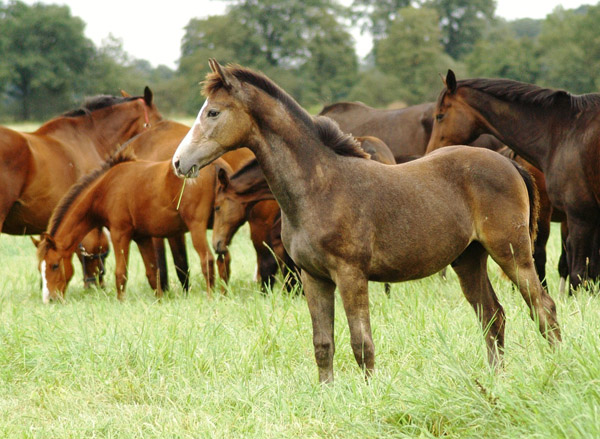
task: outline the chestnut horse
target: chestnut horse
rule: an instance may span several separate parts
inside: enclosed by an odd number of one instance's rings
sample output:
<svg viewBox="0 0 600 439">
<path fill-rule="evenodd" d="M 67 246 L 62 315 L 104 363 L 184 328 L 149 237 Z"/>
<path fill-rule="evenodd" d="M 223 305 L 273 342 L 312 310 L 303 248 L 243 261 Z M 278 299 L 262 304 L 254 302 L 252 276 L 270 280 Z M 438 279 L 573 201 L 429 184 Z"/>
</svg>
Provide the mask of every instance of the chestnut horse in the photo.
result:
<svg viewBox="0 0 600 439">
<path fill-rule="evenodd" d="M 566 244 L 570 285 L 573 290 L 588 278 L 596 279 L 600 274 L 600 179 L 598 168 L 600 161 L 600 94 L 572 95 L 565 91 L 541 88 L 534 85 L 503 79 L 472 79 L 457 81 L 453 72 L 449 70 L 445 80 L 446 86 L 440 94 L 436 106 L 436 115 L 428 152 L 444 146 L 467 142 L 483 133 L 491 133 L 544 173 L 548 195 L 553 207 L 566 214 L 568 235 Z"/>
<path fill-rule="evenodd" d="M 163 161 L 171 158 L 176 148 L 189 130 L 189 126 L 170 120 L 163 120 L 129 141 L 123 148 L 128 146 L 138 159 L 152 161 Z M 184 289 L 187 290 L 189 286 L 188 279 L 188 266 L 184 234 L 168 238 L 176 270 L 177 275 Z M 163 238 L 155 238 L 153 241 L 157 255 L 157 264 L 159 271 L 161 287 L 165 291 L 168 287 L 168 279 Z M 223 159 L 230 165 L 232 170 L 236 170 L 255 156 L 246 147 L 224 155 Z M 218 255 L 218 263 L 220 270 L 220 276 L 226 283 L 229 277 L 230 257 L 228 251 Z M 215 192 L 215 182 L 206 183 L 202 187 L 207 191 Z M 208 218 L 208 227 L 212 228 L 212 218 Z"/>
<path fill-rule="evenodd" d="M 81 237 L 96 227 L 107 227 L 110 231 L 116 261 L 115 279 L 118 299 L 123 300 L 127 277 L 127 265 L 130 240 L 136 241 L 146 268 L 146 275 L 151 286 L 160 298 L 162 291 L 158 282 L 152 237 L 169 237 L 191 231 L 193 244 L 200 257 L 202 271 L 206 280 L 209 297 L 214 284 L 214 259 L 206 239 L 207 223 L 211 215 L 214 199 L 214 191 L 206 191 L 202 185 L 215 184 L 215 166 L 205 168 L 198 179 L 188 182 L 182 194 L 182 181 L 174 175 L 170 161 L 156 162 L 136 161 L 130 150 L 126 149 L 120 152 L 102 167 L 78 182 L 61 201 L 55 210 L 49 224 L 48 233 L 42 234 L 42 241 L 38 247 L 38 255 L 45 286 L 45 301 L 64 298 L 67 285 L 72 275 L 72 255 Z M 228 166 L 223 160 L 219 160 L 218 166 Z"/>
<path fill-rule="evenodd" d="M 352 137 L 343 133 L 331 119 L 324 117 L 313 118 L 286 93 L 264 75 L 238 66 L 221 67 L 214 59 L 209 61 L 211 72 L 207 77 L 203 91 L 207 98 L 194 125 L 175 153 L 172 164 L 179 176 L 193 177 L 202 168 L 226 152 L 244 145 L 254 152 L 282 212 L 282 238 L 285 247 L 300 270 L 313 325 L 313 340 L 320 381 L 333 381 L 333 359 L 334 289 L 339 289 L 348 320 L 355 359 L 368 377 L 374 369 L 374 353 L 369 314 L 368 281 L 390 282 L 416 279 L 431 275 L 451 263 L 459 278 L 464 294 L 475 310 L 484 329 L 489 361 L 494 366 L 500 364 L 504 347 L 504 315 L 487 275 L 486 262 L 489 254 L 517 286 L 541 332 L 552 344 L 561 340 L 554 302 L 541 285 L 535 271 L 531 253 L 536 211 L 535 193 L 530 176 L 515 163 L 496 153 L 481 148 L 453 147 L 405 164 L 389 166 L 370 160 Z"/>
<path fill-rule="evenodd" d="M 46 228 L 52 211 L 62 197 L 79 178 L 99 166 L 119 145 L 162 118 L 153 102 L 152 92 L 146 86 L 144 96 L 130 97 L 97 96 L 86 101 L 83 107 L 50 120 L 32 133 L 22 133 L 0 126 L 0 224 L 0 232 L 16 235 L 28 235 L 42 233 Z"/>
</svg>

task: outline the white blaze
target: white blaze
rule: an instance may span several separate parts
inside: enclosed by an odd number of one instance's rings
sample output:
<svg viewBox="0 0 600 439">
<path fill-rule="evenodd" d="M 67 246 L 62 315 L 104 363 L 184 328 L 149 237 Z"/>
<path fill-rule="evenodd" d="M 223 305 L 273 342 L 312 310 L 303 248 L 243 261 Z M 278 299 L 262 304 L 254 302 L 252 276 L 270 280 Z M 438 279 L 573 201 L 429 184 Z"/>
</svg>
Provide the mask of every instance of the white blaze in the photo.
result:
<svg viewBox="0 0 600 439">
<path fill-rule="evenodd" d="M 42 261 L 40 271 L 41 269 L 42 281 L 42 299 L 44 304 L 45 304 L 49 303 L 50 299 L 50 292 L 47 285 L 46 272 L 46 261 Z"/>
<path fill-rule="evenodd" d="M 174 164 L 179 158 L 183 152 L 187 149 L 192 142 L 194 133 L 197 126 L 202 126 L 201 117 L 202 114 L 207 105 L 208 99 L 206 99 L 197 116 L 191 128 L 183 139 L 180 143 L 173 157 L 172 163 Z"/>
</svg>

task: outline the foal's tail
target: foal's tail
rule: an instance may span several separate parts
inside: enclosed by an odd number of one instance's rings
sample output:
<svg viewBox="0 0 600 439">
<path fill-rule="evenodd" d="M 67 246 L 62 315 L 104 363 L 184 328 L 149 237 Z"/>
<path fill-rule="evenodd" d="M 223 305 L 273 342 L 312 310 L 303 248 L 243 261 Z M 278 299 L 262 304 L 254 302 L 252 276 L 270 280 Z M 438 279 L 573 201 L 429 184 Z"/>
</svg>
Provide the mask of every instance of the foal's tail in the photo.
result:
<svg viewBox="0 0 600 439">
<path fill-rule="evenodd" d="M 523 167 L 515 161 L 511 159 L 511 161 L 520 174 L 524 181 L 528 192 L 530 216 L 529 221 L 529 232 L 531 240 L 533 246 L 537 235 L 538 229 L 539 203 L 539 196 L 534 177 Z"/>
</svg>

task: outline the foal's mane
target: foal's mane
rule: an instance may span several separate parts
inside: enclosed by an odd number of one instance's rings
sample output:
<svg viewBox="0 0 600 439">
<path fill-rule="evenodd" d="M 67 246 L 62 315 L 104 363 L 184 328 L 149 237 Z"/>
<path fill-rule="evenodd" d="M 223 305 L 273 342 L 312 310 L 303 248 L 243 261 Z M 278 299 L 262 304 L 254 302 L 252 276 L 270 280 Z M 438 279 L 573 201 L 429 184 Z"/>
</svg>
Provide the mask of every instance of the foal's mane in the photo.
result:
<svg viewBox="0 0 600 439">
<path fill-rule="evenodd" d="M 351 135 L 343 133 L 334 121 L 324 116 L 313 117 L 300 106 L 293 98 L 270 79 L 263 74 L 237 65 L 228 65 L 225 69 L 227 73 L 233 76 L 240 81 L 254 86 L 280 102 L 287 108 L 289 112 L 309 128 L 313 130 L 322 143 L 340 155 L 364 158 L 370 158 Z M 208 74 L 204 82 L 203 93 L 207 97 L 224 87 L 223 80 L 218 74 L 213 72 Z"/>
<path fill-rule="evenodd" d="M 109 95 L 99 95 L 87 98 L 80 108 L 72 110 L 62 114 L 63 117 L 74 117 L 87 115 L 96 110 L 108 107 L 125 102 L 143 98 L 142 96 L 128 97 L 120 97 Z"/>
<path fill-rule="evenodd" d="M 48 232 L 50 236 L 54 236 L 69 208 L 80 194 L 95 181 L 113 167 L 120 163 L 137 160 L 130 148 L 120 149 L 120 150 L 112 156 L 99 168 L 80 178 L 78 182 L 73 185 L 60 201 L 54 210 L 48 224 Z"/>
<path fill-rule="evenodd" d="M 491 95 L 499 99 L 510 102 L 526 104 L 530 104 L 547 108 L 558 106 L 577 112 L 600 107 L 600 94 L 594 93 L 579 95 L 574 95 L 564 90 L 560 90 L 544 88 L 531 84 L 505 79 L 497 79 L 476 78 L 457 81 L 457 88 L 462 87 L 468 87 Z"/>
</svg>

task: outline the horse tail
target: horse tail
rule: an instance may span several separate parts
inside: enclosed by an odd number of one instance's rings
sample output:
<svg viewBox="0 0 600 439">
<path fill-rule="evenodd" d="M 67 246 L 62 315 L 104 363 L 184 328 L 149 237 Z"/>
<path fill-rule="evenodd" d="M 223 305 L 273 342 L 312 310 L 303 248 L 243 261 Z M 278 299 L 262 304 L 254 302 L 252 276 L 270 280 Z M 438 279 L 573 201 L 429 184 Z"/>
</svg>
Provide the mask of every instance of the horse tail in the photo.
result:
<svg viewBox="0 0 600 439">
<path fill-rule="evenodd" d="M 515 161 L 511 159 L 511 161 L 521 176 L 525 183 L 527 189 L 529 201 L 529 209 L 530 213 L 529 222 L 529 230 L 532 246 L 534 245 L 538 230 L 539 202 L 539 196 L 534 177 L 523 167 Z"/>
</svg>

